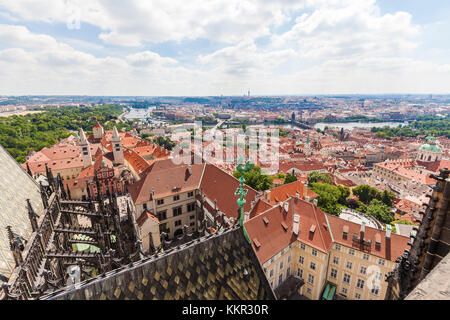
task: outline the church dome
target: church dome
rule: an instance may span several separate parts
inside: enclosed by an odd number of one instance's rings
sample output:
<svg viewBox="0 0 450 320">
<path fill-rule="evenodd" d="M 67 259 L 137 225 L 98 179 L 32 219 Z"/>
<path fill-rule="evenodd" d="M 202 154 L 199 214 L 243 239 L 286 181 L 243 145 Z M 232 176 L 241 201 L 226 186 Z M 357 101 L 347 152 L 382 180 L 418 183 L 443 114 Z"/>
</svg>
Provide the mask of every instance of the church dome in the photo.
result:
<svg viewBox="0 0 450 320">
<path fill-rule="evenodd" d="M 437 146 L 435 142 L 435 138 L 430 136 L 426 138 L 427 142 L 421 146 L 419 150 L 422 151 L 427 151 L 431 152 L 442 153 L 442 149 L 438 146 Z"/>
</svg>

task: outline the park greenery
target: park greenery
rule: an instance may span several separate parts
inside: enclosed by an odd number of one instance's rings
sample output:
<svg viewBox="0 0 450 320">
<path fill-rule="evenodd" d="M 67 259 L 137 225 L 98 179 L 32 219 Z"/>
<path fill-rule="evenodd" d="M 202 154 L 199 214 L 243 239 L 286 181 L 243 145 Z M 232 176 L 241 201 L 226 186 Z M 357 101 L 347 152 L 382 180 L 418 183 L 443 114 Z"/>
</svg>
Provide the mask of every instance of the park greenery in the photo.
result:
<svg viewBox="0 0 450 320">
<path fill-rule="evenodd" d="M 339 216 L 341 212 L 343 206 L 345 206 L 345 202 L 346 196 L 350 195 L 350 191 L 347 187 L 341 186 L 337 187 L 327 183 L 319 182 L 313 182 L 311 185 L 311 190 L 318 194 L 318 207 L 324 211 L 332 215 Z"/>
<path fill-rule="evenodd" d="M 291 174 L 288 173 L 285 178 L 284 183 L 286 184 L 290 183 L 295 182 L 297 181 L 297 177 L 295 175 Z"/>
<path fill-rule="evenodd" d="M 170 138 L 169 137 L 165 137 L 159 136 L 157 138 L 152 141 L 162 147 L 166 148 L 165 149 L 170 151 L 171 150 L 175 147 L 176 143 L 172 142 Z"/>
<path fill-rule="evenodd" d="M 312 183 L 321 182 L 325 183 L 330 184 L 332 183 L 331 176 L 327 173 L 321 173 L 317 171 L 313 171 L 309 173 L 307 177 L 309 186 L 310 185 L 312 185 Z"/>
<path fill-rule="evenodd" d="M 391 191 L 380 191 L 373 187 L 366 185 L 362 185 L 355 188 L 351 191 L 348 187 L 340 185 L 336 186 L 332 185 L 332 180 L 329 174 L 324 174 L 317 171 L 314 171 L 308 174 L 308 184 L 312 191 L 318 194 L 318 206 L 324 211 L 330 214 L 338 216 L 344 207 L 354 209 L 373 217 L 381 222 L 389 224 L 394 220 L 391 210 L 395 196 Z M 350 198 L 351 193 L 359 199 Z"/>
<path fill-rule="evenodd" d="M 106 130 L 112 129 L 114 125 L 120 130 L 124 127 L 129 130 L 131 129 L 130 123 L 117 121 L 123 110 L 122 106 L 112 105 L 103 105 L 95 107 L 64 107 L 46 110 L 41 113 L 36 113 L 24 115 L 16 115 L 0 118 L 0 144 L 20 163 L 25 162 L 25 158 L 30 150 L 38 151 L 45 147 L 49 147 L 54 144 L 59 140 L 77 132 L 82 127 L 86 132 L 90 133 L 98 120 Z"/>
<path fill-rule="evenodd" d="M 249 186 L 258 191 L 262 191 L 270 189 L 272 185 L 273 177 L 263 174 L 260 166 L 257 166 L 253 164 L 250 164 L 250 170 L 244 173 L 245 183 Z M 236 170 L 233 174 L 234 177 L 238 179 L 241 177 L 241 172 Z"/>
<path fill-rule="evenodd" d="M 385 190 L 381 192 L 377 189 L 368 185 L 361 185 L 354 188 L 352 193 L 358 197 L 358 198 L 363 204 L 368 205 L 372 202 L 372 200 L 376 199 L 380 201 L 389 207 L 392 207 L 395 196 L 392 192 Z"/>
<path fill-rule="evenodd" d="M 379 128 L 374 127 L 370 130 L 378 137 L 386 139 L 394 139 L 400 137 L 411 137 L 426 136 L 431 135 L 436 137 L 443 136 L 450 138 L 450 114 L 445 115 L 447 116 L 442 117 L 431 115 L 418 117 L 417 120 L 405 126 L 393 127 L 392 128 L 387 126 Z"/>
</svg>

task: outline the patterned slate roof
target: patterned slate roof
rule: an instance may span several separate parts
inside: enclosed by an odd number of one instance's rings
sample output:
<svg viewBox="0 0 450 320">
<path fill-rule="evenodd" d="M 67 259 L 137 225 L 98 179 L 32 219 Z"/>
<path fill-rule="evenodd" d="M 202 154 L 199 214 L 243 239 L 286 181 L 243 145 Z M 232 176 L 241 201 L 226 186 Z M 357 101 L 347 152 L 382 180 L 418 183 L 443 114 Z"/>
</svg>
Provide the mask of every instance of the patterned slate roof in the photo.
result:
<svg viewBox="0 0 450 320">
<path fill-rule="evenodd" d="M 126 267 L 120 268 L 106 274 L 79 284 L 74 287 L 64 289 L 42 298 L 52 300 L 154 300 L 211 300 L 216 299 L 223 300 L 264 300 L 276 298 L 250 245 L 246 240 L 240 227 L 235 227 L 193 241 L 176 249 L 143 260 Z"/>
<path fill-rule="evenodd" d="M 28 216 L 27 204 L 26 199 L 29 199 L 35 211 L 39 216 L 42 211 L 43 206 L 38 185 L 9 154 L 1 145 L 0 147 L 0 182 L 0 278 L 0 284 L 2 283 L 1 276 L 9 278 L 15 266 L 15 262 L 10 250 L 6 227 L 11 226 L 13 232 L 27 240 L 31 233 L 31 225 Z"/>
</svg>

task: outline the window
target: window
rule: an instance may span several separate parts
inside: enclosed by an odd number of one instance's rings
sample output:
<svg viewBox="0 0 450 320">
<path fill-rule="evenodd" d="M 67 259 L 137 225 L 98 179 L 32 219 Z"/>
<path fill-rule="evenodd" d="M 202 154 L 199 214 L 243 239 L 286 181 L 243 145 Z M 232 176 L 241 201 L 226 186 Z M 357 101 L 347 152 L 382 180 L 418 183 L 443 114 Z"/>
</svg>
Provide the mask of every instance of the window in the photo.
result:
<svg viewBox="0 0 450 320">
<path fill-rule="evenodd" d="M 369 259 L 369 255 L 368 254 L 364 254 L 363 256 L 363 260 L 364 260 L 368 261 Z"/>
<path fill-rule="evenodd" d="M 290 274 L 290 267 L 288 267 L 286 274 L 287 278 Z"/>
<path fill-rule="evenodd" d="M 335 244 L 335 249 L 339 251 L 341 250 L 341 245 L 339 244 Z"/>
<path fill-rule="evenodd" d="M 350 275 L 345 273 L 343 278 L 343 282 L 348 283 L 350 282 Z"/>
<path fill-rule="evenodd" d="M 299 263 L 302 264 L 304 263 L 304 257 L 303 256 L 299 256 Z"/>
<path fill-rule="evenodd" d="M 343 294 L 347 294 L 347 289 L 343 287 L 341 290 L 341 291 Z"/>
<path fill-rule="evenodd" d="M 351 270 L 352 268 L 352 262 L 348 261 L 347 260 L 346 268 Z"/>
<path fill-rule="evenodd" d="M 180 207 L 175 207 L 177 208 L 173 208 L 173 214 L 174 218 L 176 216 L 178 216 L 182 214 L 182 208 Z"/>
<path fill-rule="evenodd" d="M 271 280 L 270 285 L 273 289 L 273 281 L 272 282 Z"/>
<path fill-rule="evenodd" d="M 282 249 L 281 253 L 279 254 L 282 255 L 285 253 L 285 249 Z"/>
<path fill-rule="evenodd" d="M 176 222 L 175 220 L 175 226 L 180 226 L 181 224 L 181 220 L 177 220 Z"/>
<path fill-rule="evenodd" d="M 268 277 L 272 277 L 273 275 L 274 270 L 272 268 L 270 271 L 270 276 Z"/>
<path fill-rule="evenodd" d="M 157 214 L 159 221 L 166 220 L 167 218 L 167 211 L 165 210 L 163 211 L 161 211 L 157 213 Z"/>
<path fill-rule="evenodd" d="M 371 294 L 377 295 L 379 294 L 379 290 L 380 288 L 377 284 L 373 284 L 371 291 Z"/>
<path fill-rule="evenodd" d="M 188 192 L 188 197 L 193 197 L 194 196 L 194 192 L 192 191 L 190 192 Z"/>
<path fill-rule="evenodd" d="M 364 280 L 360 279 L 358 279 L 357 283 L 356 288 L 361 289 L 365 288 L 364 287 Z"/>
<path fill-rule="evenodd" d="M 298 269 L 297 276 L 301 278 L 303 277 L 303 270 L 299 268 Z"/>
<path fill-rule="evenodd" d="M 147 210 L 147 205 L 145 202 L 143 205 L 143 209 L 146 210 Z"/>
<path fill-rule="evenodd" d="M 313 285 L 314 283 L 314 276 L 310 274 L 308 276 L 308 283 Z"/>
<path fill-rule="evenodd" d="M 291 262 L 291 256 L 288 256 L 288 263 Z"/>
<path fill-rule="evenodd" d="M 367 268 L 364 266 L 362 266 L 360 270 L 360 273 L 364 275 L 366 274 L 366 272 Z"/>
<path fill-rule="evenodd" d="M 187 211 L 189 212 L 194 211 L 196 207 L 196 203 L 194 202 L 187 205 Z"/>
<path fill-rule="evenodd" d="M 283 276 L 283 274 L 280 274 L 278 284 L 279 286 L 282 282 Z"/>
<path fill-rule="evenodd" d="M 353 249 L 349 249 L 349 254 L 353 256 L 355 255 L 355 250 Z"/>
<path fill-rule="evenodd" d="M 160 224 L 159 226 L 160 232 L 163 232 L 170 233 L 170 229 L 167 229 L 167 223 L 163 223 L 165 224 Z"/>
<path fill-rule="evenodd" d="M 177 201 L 181 198 L 180 197 L 179 195 L 175 195 L 174 197 L 173 195 L 173 201 Z"/>
<path fill-rule="evenodd" d="M 189 218 L 191 219 L 189 220 L 194 220 L 195 219 L 195 215 L 191 215 Z"/>
<path fill-rule="evenodd" d="M 274 262 L 274 258 L 271 258 L 270 262 L 273 263 Z"/>
<path fill-rule="evenodd" d="M 301 249 L 304 250 L 306 249 L 305 246 L 306 245 L 302 243 L 300 246 Z"/>
<path fill-rule="evenodd" d="M 157 205 L 161 205 L 164 204 L 164 199 L 158 199 L 157 201 Z"/>
<path fill-rule="evenodd" d="M 317 256 L 317 250 L 313 249 L 312 251 L 312 255 L 315 256 Z"/>
<path fill-rule="evenodd" d="M 312 292 L 311 288 L 307 288 L 307 294 L 311 295 L 312 293 Z"/>
<path fill-rule="evenodd" d="M 378 272 L 376 272 L 376 276 L 375 276 L 377 280 L 381 280 L 382 276 L 382 273 Z"/>
<path fill-rule="evenodd" d="M 361 299 L 361 295 L 358 293 L 355 294 L 355 299 L 360 300 Z"/>
<path fill-rule="evenodd" d="M 331 270 L 330 277 L 334 279 L 338 278 L 337 277 L 337 270 L 332 268 Z"/>
<path fill-rule="evenodd" d="M 191 222 L 190 224 L 190 228 L 191 227 L 195 226 L 195 222 Z"/>
<path fill-rule="evenodd" d="M 378 264 L 382 266 L 386 265 L 385 264 L 385 261 L 383 259 L 379 259 Z"/>
<path fill-rule="evenodd" d="M 339 258 L 335 256 L 334 258 L 333 256 L 333 262 L 334 264 L 338 264 L 339 262 Z"/>
<path fill-rule="evenodd" d="M 313 270 L 317 269 L 316 268 L 316 266 L 314 262 L 311 262 L 310 264 L 310 268 Z"/>
<path fill-rule="evenodd" d="M 282 270 L 283 268 L 283 262 L 280 262 L 280 264 L 279 269 Z"/>
</svg>

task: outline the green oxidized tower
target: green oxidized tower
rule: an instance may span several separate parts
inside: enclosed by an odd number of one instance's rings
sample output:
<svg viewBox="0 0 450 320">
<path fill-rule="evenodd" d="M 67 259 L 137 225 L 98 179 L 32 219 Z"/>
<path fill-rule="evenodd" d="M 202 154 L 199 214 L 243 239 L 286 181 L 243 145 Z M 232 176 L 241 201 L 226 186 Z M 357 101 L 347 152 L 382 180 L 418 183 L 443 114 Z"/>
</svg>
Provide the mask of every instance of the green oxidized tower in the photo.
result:
<svg viewBox="0 0 450 320">
<path fill-rule="evenodd" d="M 244 174 L 250 170 L 251 169 L 251 165 L 249 161 L 248 160 L 243 168 L 242 163 L 242 159 L 239 159 L 241 163 L 237 166 L 236 170 L 241 173 L 240 179 L 239 177 L 240 187 L 235 191 L 235 196 L 239 196 L 237 203 L 239 207 L 239 225 L 243 228 L 244 234 L 247 240 L 250 242 L 248 235 L 244 227 L 244 206 L 246 202 L 247 201 L 243 198 L 247 195 L 249 189 L 244 189 L 244 185 L 245 181 Z"/>
</svg>

